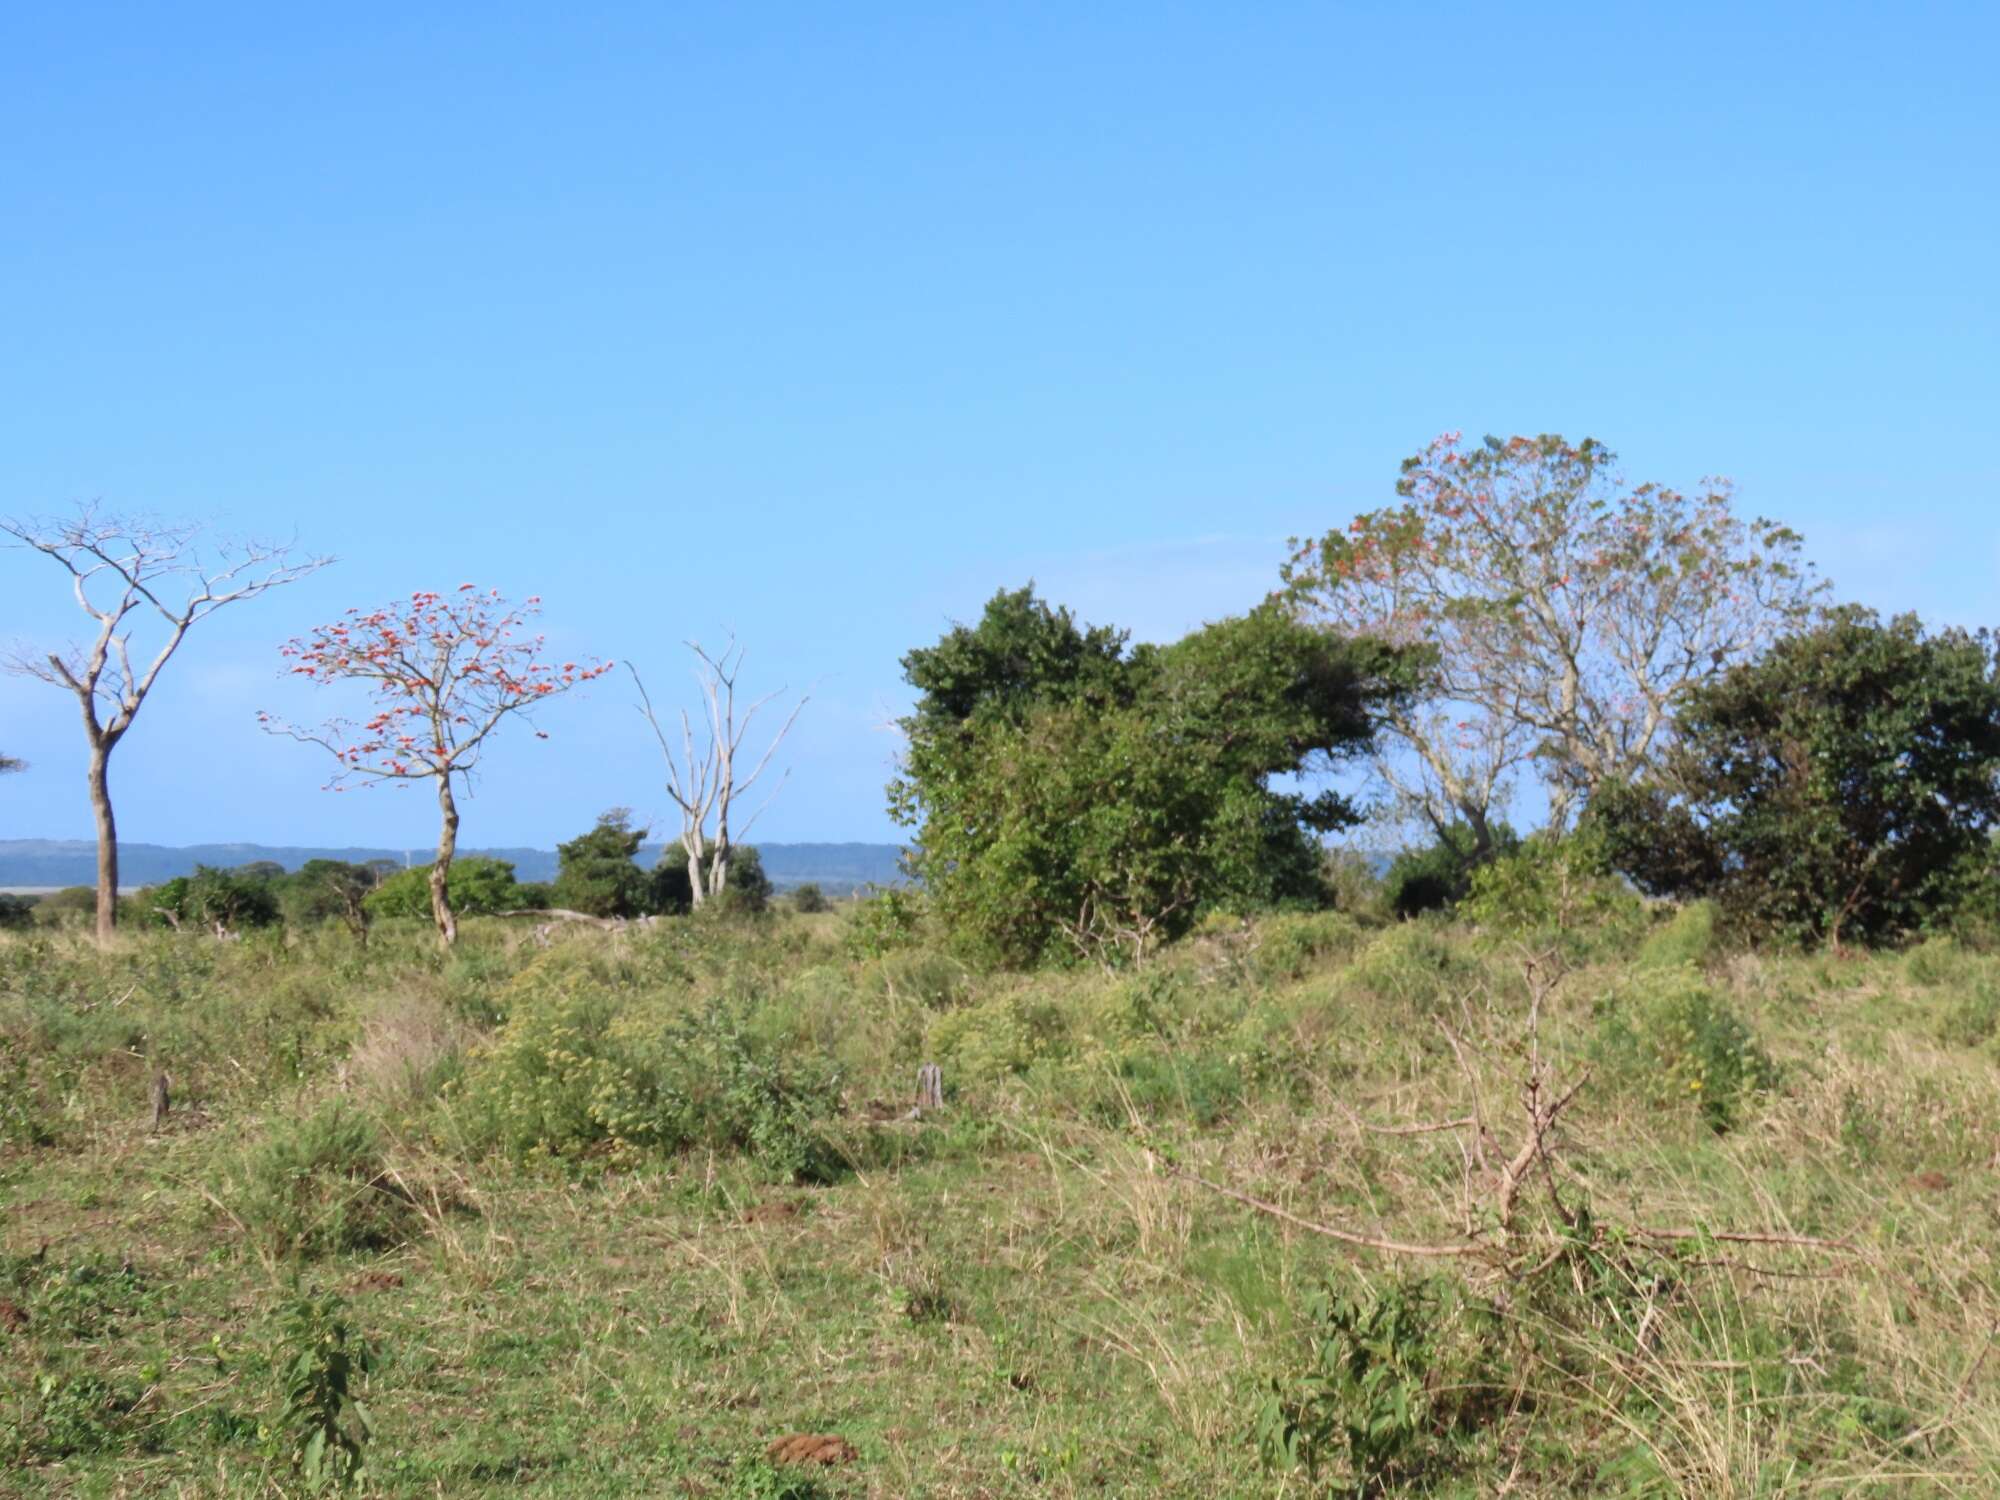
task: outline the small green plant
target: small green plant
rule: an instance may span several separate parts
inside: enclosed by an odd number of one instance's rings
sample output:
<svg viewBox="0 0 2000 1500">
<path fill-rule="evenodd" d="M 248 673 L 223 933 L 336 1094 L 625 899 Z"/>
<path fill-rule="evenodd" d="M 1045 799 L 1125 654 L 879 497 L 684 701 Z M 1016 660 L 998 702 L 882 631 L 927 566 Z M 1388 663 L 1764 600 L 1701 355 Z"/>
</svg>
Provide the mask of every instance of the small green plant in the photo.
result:
<svg viewBox="0 0 2000 1500">
<path fill-rule="evenodd" d="M 1376 1291 L 1351 1294 L 1324 1287 L 1308 1308 L 1304 1360 L 1271 1380 L 1256 1429 L 1264 1461 L 1276 1467 L 1303 1467 L 1314 1482 L 1329 1462 L 1345 1460 L 1349 1494 L 1365 1498 L 1416 1480 L 1443 1458 L 1472 1406 L 1467 1397 L 1483 1388 L 1477 1371 L 1452 1370 L 1449 1383 L 1441 1378 L 1456 1360 L 1449 1341 L 1458 1314 L 1456 1290 L 1438 1280 L 1408 1278 L 1392 1282 Z"/>
<path fill-rule="evenodd" d="M 311 1489 L 346 1488 L 357 1483 L 365 1467 L 366 1449 L 374 1433 L 374 1419 L 354 1391 L 358 1377 L 366 1374 L 374 1363 L 371 1349 L 346 1321 L 341 1297 L 331 1292 L 316 1296 L 299 1293 L 285 1311 L 282 1333 L 282 1397 L 277 1436 L 284 1454 Z"/>
<path fill-rule="evenodd" d="M 1635 1004 L 1604 1007 L 1599 1016 L 1599 1049 L 1657 1104 L 1693 1103 L 1709 1127 L 1720 1135 L 1735 1127 L 1749 1099 L 1776 1086 L 1777 1067 L 1749 1027 L 1728 1004 L 1698 982 L 1661 975 L 1659 987 L 1641 996 Z"/>
<path fill-rule="evenodd" d="M 388 1248 L 412 1235 L 418 1215 L 406 1191 L 389 1175 L 374 1124 L 338 1099 L 301 1120 L 276 1122 L 265 1142 L 245 1158 L 240 1180 L 228 1189 L 238 1218 L 275 1255 L 305 1259 L 351 1251 Z"/>
</svg>

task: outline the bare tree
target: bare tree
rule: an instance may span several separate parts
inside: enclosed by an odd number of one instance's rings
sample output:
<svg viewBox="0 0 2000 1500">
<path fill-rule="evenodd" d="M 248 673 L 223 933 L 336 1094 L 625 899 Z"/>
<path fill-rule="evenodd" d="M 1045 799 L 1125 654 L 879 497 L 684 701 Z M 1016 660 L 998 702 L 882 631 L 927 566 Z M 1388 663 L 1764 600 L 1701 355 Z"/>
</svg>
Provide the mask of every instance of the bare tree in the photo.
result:
<svg viewBox="0 0 2000 1500">
<path fill-rule="evenodd" d="M 689 713 L 681 711 L 679 754 L 658 719 L 637 669 L 628 664 L 642 699 L 642 711 L 660 744 L 666 764 L 668 794 L 680 811 L 693 905 L 697 908 L 725 892 L 734 839 L 746 833 L 781 788 L 786 775 L 742 825 L 732 828 L 733 811 L 761 777 L 809 699 L 801 697 L 747 775 L 737 775 L 738 756 L 758 712 L 785 692 L 783 687 L 752 702 L 738 715 L 736 702 L 737 682 L 745 653 L 732 637 L 720 654 L 712 655 L 697 642 L 685 642 L 698 661 L 694 676 L 702 692 L 705 733 L 699 749 Z"/>
<path fill-rule="evenodd" d="M 1627 487 L 1603 444 L 1547 436 L 1465 445 L 1449 433 L 1404 463 L 1398 505 L 1374 511 L 1297 549 L 1284 577 L 1294 606 L 1332 628 L 1421 649 L 1429 655 L 1419 693 L 1383 713 L 1386 748 L 1376 767 L 1403 812 L 1418 814 L 1439 832 L 1462 818 L 1483 855 L 1517 769 L 1531 767 L 1546 787 L 1550 827 L 1562 832 L 1598 786 L 1643 773 L 1671 738 L 1674 706 L 1683 691 L 1716 678 L 1812 614 L 1823 588 L 1802 556 L 1802 538 L 1782 525 L 1739 517 L 1727 482 L 1711 479 L 1693 496 L 1648 483 Z"/>
<path fill-rule="evenodd" d="M 61 687 L 77 698 L 89 747 L 88 786 L 98 834 L 96 933 L 100 943 L 109 940 L 115 928 L 118 875 L 116 829 L 108 782 L 108 763 L 164 669 L 193 626 L 226 605 L 248 599 L 309 574 L 333 560 L 325 556 L 293 561 L 292 546 L 228 540 L 216 541 L 204 556 L 199 525 L 102 514 L 95 504 L 85 504 L 69 519 L 0 520 L 0 531 L 56 562 L 70 577 L 76 602 L 97 627 L 89 646 L 41 654 L 17 649 L 2 664 L 7 670 Z M 143 668 L 134 666 L 131 626 L 141 620 L 156 625 L 160 640 Z"/>
</svg>

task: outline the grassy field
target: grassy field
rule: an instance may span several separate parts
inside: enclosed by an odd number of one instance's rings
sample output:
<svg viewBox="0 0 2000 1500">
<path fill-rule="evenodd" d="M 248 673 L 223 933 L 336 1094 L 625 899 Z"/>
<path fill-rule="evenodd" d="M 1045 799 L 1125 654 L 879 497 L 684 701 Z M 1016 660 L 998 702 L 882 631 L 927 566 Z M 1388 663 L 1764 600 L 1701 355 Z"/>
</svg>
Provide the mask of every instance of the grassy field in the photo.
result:
<svg viewBox="0 0 2000 1500">
<path fill-rule="evenodd" d="M 1844 960 L 1725 952 L 1699 908 L 1532 935 L 1313 916 L 1213 924 L 1139 973 L 980 974 L 921 944 L 888 947 L 849 913 L 558 936 L 553 946 L 477 921 L 449 957 L 416 934 L 134 938 L 105 955 L 66 935 L 0 937 L 0 1490 L 21 1495 L 290 1495 L 360 1426 L 334 1355 L 373 1352 L 345 1381 L 373 1419 L 358 1490 L 373 1494 L 868 1496 L 1424 1494 L 1702 1496 L 1999 1494 L 2000 960 L 1938 939 L 1909 953 Z M 944 1066 L 944 1109 L 907 1120 L 923 1061 Z M 821 1434 L 833 1464 L 773 1462 L 773 1443 Z M 148 1086 L 168 1073 L 173 1109 L 151 1129 Z"/>
</svg>

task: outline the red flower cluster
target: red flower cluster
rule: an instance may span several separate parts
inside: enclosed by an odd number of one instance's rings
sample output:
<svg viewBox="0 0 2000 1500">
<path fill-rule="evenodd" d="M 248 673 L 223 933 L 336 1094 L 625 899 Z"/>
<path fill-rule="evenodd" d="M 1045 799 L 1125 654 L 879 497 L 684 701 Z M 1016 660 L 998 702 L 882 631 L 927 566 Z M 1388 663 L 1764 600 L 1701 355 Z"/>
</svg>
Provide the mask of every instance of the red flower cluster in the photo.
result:
<svg viewBox="0 0 2000 1500">
<path fill-rule="evenodd" d="M 316 683 L 363 682 L 377 701 L 377 711 L 359 726 L 336 720 L 323 735 L 304 736 L 328 748 L 340 763 L 339 778 L 406 779 L 442 776 L 469 769 L 486 737 L 510 714 L 524 713 L 543 700 L 606 674 L 614 663 L 565 661 L 558 667 L 539 661 L 545 638 L 525 631 L 539 611 L 539 597 L 511 606 L 496 589 L 481 593 L 469 583 L 458 585 L 451 597 L 419 590 L 405 602 L 368 611 L 351 610 L 341 619 L 286 643 L 280 653 L 293 663 L 291 672 Z"/>
</svg>

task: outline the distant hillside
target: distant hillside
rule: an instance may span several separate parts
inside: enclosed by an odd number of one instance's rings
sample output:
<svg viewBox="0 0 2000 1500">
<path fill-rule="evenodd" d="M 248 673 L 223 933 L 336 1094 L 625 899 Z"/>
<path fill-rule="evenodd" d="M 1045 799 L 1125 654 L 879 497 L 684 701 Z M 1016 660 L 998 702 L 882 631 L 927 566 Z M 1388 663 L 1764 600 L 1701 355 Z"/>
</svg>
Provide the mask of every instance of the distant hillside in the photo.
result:
<svg viewBox="0 0 2000 1500">
<path fill-rule="evenodd" d="M 377 858 L 424 863 L 430 859 L 429 849 L 317 848 L 236 843 L 172 847 L 141 843 L 120 844 L 120 879 L 127 886 L 153 884 L 192 872 L 197 864 L 228 868 L 258 861 L 273 861 L 292 871 L 314 857 L 361 862 Z M 889 884 L 899 880 L 897 845 L 857 843 L 756 843 L 766 870 L 780 890 L 815 882 L 830 894 L 845 894 L 871 884 Z M 0 840 L 0 888 L 84 886 L 95 881 L 95 845 L 86 840 Z M 553 881 L 558 867 L 554 851 L 529 848 L 461 849 L 461 857 L 480 854 L 513 862 L 519 880 Z M 662 845 L 647 844 L 639 857 L 642 865 L 655 863 Z"/>
</svg>

